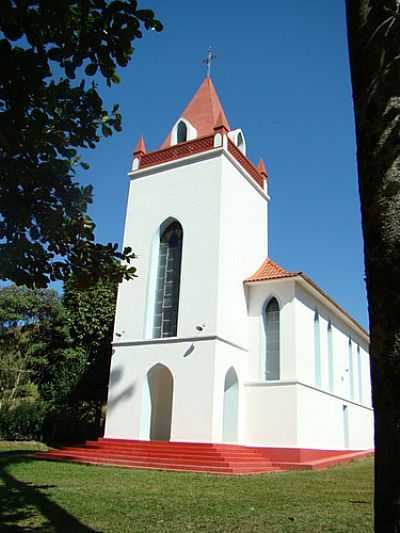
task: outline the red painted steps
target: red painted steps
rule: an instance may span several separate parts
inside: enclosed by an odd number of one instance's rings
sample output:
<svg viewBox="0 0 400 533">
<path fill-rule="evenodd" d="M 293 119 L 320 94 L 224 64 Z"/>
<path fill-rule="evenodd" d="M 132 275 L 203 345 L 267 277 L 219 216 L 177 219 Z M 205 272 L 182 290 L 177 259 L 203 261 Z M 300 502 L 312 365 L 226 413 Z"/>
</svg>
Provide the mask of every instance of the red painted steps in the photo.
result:
<svg viewBox="0 0 400 533">
<path fill-rule="evenodd" d="M 318 469 L 323 468 L 358 457 L 367 455 L 372 452 L 356 452 L 313 450 L 290 448 L 259 448 L 240 445 L 154 441 L 127 440 L 121 439 L 100 439 L 96 441 L 88 441 L 84 444 L 65 447 L 59 450 L 52 450 L 48 452 L 40 452 L 35 455 L 38 459 L 61 461 L 67 461 L 90 464 L 110 465 L 133 468 L 217 473 L 224 474 L 249 474 L 294 469 Z"/>
<path fill-rule="evenodd" d="M 138 468 L 149 468 L 233 474 L 267 472 L 273 470 L 277 470 L 268 459 L 259 455 L 255 452 L 242 446 L 237 446 L 150 441 L 130 441 L 101 439 L 97 441 L 88 441 L 85 445 L 75 446 L 69 446 L 62 449 L 36 454 L 36 458 L 43 459 L 79 462 L 94 464 L 104 464 Z"/>
</svg>

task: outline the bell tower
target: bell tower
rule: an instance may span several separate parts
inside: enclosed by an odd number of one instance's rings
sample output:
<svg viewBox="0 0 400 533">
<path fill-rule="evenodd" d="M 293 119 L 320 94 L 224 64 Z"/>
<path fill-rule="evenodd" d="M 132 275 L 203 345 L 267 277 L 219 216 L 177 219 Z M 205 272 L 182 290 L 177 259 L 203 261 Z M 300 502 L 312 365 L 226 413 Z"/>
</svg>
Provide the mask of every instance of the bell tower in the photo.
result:
<svg viewBox="0 0 400 533">
<path fill-rule="evenodd" d="M 268 254 L 267 241 L 267 174 L 262 159 L 256 168 L 246 156 L 246 141 L 242 130 L 231 128 L 211 79 L 207 77 L 177 120 L 159 149 L 148 152 L 142 137 L 134 150 L 123 244 L 132 248 L 137 255 L 137 279 L 120 284 L 118 293 L 106 429 L 106 437 L 112 438 L 177 440 L 203 442 L 240 441 L 243 431 L 240 414 L 244 408 L 241 396 L 241 383 L 247 379 L 246 352 L 248 348 L 248 318 L 244 281 L 259 265 Z M 227 382 L 235 409 L 225 416 Z"/>
</svg>

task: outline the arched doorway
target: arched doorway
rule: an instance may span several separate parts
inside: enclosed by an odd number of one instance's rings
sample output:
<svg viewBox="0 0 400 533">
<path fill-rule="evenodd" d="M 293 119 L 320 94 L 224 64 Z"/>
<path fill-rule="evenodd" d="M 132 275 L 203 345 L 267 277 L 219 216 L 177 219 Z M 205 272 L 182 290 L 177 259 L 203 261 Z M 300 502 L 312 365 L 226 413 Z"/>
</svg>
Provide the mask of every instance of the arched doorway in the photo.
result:
<svg viewBox="0 0 400 533">
<path fill-rule="evenodd" d="M 237 442 L 238 436 L 238 381 L 237 374 L 232 366 L 227 372 L 225 377 L 224 388 L 223 419 L 223 441 L 232 443 Z"/>
<path fill-rule="evenodd" d="M 168 368 L 161 364 L 157 364 L 149 370 L 147 377 L 147 386 L 144 401 L 148 405 L 144 405 L 144 411 L 148 418 L 148 438 L 151 440 L 170 440 L 171 432 L 173 394 L 173 377 Z"/>
</svg>

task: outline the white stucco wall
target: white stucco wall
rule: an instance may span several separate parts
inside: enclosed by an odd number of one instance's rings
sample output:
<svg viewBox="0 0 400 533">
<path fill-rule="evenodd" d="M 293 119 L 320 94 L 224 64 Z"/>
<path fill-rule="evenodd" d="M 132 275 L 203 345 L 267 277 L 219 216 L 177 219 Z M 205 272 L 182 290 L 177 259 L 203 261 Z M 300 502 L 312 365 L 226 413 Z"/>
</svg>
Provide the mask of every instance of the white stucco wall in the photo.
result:
<svg viewBox="0 0 400 533">
<path fill-rule="evenodd" d="M 152 302 L 149 284 L 157 266 L 153 260 L 154 248 L 158 246 L 157 237 L 161 223 L 170 217 L 179 221 L 183 228 L 183 240 L 178 325 L 178 336 L 185 337 L 194 335 L 196 325 L 206 323 L 206 334 L 216 333 L 218 263 L 220 216 L 220 191 L 221 157 L 197 159 L 188 166 L 178 163 L 161 165 L 154 169 L 139 171 L 132 180 L 130 188 L 124 242 L 124 246 L 131 246 L 138 257 L 135 262 L 138 278 L 121 284 L 118 294 L 115 330 L 120 335 L 119 340 L 139 340 L 149 336 L 152 328 L 146 321 L 152 321 Z"/>
<path fill-rule="evenodd" d="M 229 442 L 223 439 L 223 419 L 224 397 L 224 385 L 225 377 L 230 368 L 233 367 L 238 377 L 238 432 L 237 443 L 246 443 L 246 418 L 247 414 L 246 401 L 246 397 L 244 391 L 244 384 L 247 379 L 248 371 L 248 364 L 247 366 L 248 355 L 247 351 L 231 345 L 225 342 L 216 342 L 215 361 L 214 388 L 214 405 L 213 428 L 214 442 Z"/>
<path fill-rule="evenodd" d="M 112 361 L 105 436 L 111 438 L 139 439 L 146 438 L 142 431 L 148 426 L 143 418 L 149 416 L 150 411 L 143 401 L 148 371 L 155 365 L 160 363 L 166 366 L 172 374 L 174 381 L 171 436 L 171 440 L 183 441 L 208 442 L 213 440 L 213 400 L 214 362 L 214 341 L 194 341 L 172 342 L 168 341 L 161 344 L 152 342 L 135 345 L 116 346 Z"/>
<path fill-rule="evenodd" d="M 230 159 L 222 157 L 221 178 L 218 271 L 218 300 L 217 331 L 221 336 L 246 347 L 248 342 L 247 313 L 247 307 L 243 280 L 257 270 L 268 254 L 267 241 L 267 200 L 265 195 L 259 193 L 253 184 L 247 180 Z"/>
<path fill-rule="evenodd" d="M 246 372 L 246 352 L 217 339 L 204 340 L 200 337 L 187 340 L 174 339 L 159 341 L 146 341 L 133 345 L 128 344 L 116 346 L 112 361 L 105 436 L 109 438 L 142 439 L 148 438 L 149 419 L 151 410 L 146 392 L 148 371 L 156 364 L 162 364 L 172 373 L 174 383 L 171 434 L 171 440 L 195 442 L 224 442 L 222 430 L 224 399 L 224 387 L 225 377 L 229 369 L 233 367 L 238 377 L 238 437 L 236 442 L 244 442 L 246 433 L 245 426 L 245 396 L 243 392 L 244 376 Z"/>
<path fill-rule="evenodd" d="M 246 405 L 247 409 L 246 414 L 246 441 L 247 445 L 261 446 L 292 447 L 297 445 L 297 426 L 298 422 L 296 406 L 297 405 L 296 394 L 296 387 L 289 385 L 281 385 L 270 383 L 250 383 L 245 385 Z"/>
<path fill-rule="evenodd" d="M 339 450 L 344 449 L 360 450 L 373 448 L 373 413 L 370 408 L 353 402 L 346 401 L 329 393 L 323 393 L 319 390 L 303 385 L 297 384 L 297 391 L 298 442 L 298 447 L 304 448 L 327 449 Z M 348 446 L 346 446 L 344 423 L 343 406 L 348 407 Z"/>
<path fill-rule="evenodd" d="M 289 447 L 319 449 L 342 450 L 346 449 L 361 450 L 373 448 L 373 414 L 371 409 L 362 405 L 345 401 L 341 398 L 321 391 L 296 381 L 279 383 L 245 383 L 247 413 L 246 418 L 247 435 L 245 440 L 248 445 L 275 447 Z M 348 445 L 346 447 L 343 411 L 344 404 L 347 408 L 349 425 L 348 434 Z"/>
</svg>

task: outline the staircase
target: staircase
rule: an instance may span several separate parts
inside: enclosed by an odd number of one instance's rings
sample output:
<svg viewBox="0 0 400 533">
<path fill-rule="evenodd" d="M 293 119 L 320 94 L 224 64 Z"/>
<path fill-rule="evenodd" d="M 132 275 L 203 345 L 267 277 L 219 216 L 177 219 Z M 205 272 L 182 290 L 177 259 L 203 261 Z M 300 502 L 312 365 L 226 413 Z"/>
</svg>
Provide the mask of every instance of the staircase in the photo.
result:
<svg viewBox="0 0 400 533">
<path fill-rule="evenodd" d="M 157 441 L 149 441 L 102 438 L 96 441 L 87 441 L 83 444 L 63 447 L 59 449 L 36 453 L 35 458 L 43 460 L 66 461 L 88 464 L 117 466 L 129 468 L 197 472 L 231 475 L 250 474 L 297 469 L 321 469 L 358 458 L 365 457 L 372 454 L 372 450 L 362 451 L 350 451 L 314 450 L 290 448 L 261 448 L 238 445 Z"/>
<path fill-rule="evenodd" d="M 154 441 L 137 441 L 117 439 L 100 439 L 96 441 L 88 441 L 84 444 L 64 447 L 62 449 L 36 453 L 35 457 L 39 459 L 77 462 L 82 463 L 108 465 L 136 468 L 228 474 L 250 474 L 280 470 L 280 468 L 272 465 L 271 461 L 259 454 L 254 449 L 238 445 L 230 445 L 174 442 Z"/>
</svg>

